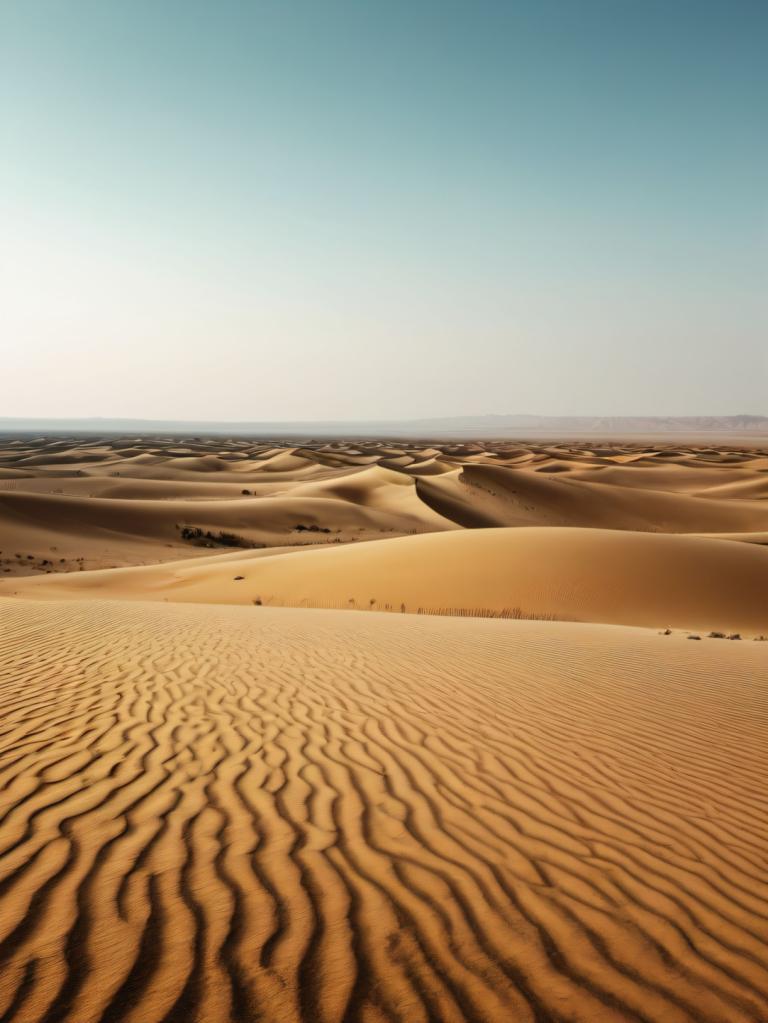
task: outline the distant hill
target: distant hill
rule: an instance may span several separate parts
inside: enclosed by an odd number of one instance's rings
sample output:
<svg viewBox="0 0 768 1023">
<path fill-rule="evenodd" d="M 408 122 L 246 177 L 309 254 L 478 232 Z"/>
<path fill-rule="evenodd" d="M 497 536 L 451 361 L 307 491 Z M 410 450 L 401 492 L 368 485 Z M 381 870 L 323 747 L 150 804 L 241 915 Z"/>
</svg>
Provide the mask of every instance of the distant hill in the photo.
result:
<svg viewBox="0 0 768 1023">
<path fill-rule="evenodd" d="M 768 437 L 768 416 L 745 415 L 676 417 L 630 416 L 621 417 L 579 416 L 556 417 L 518 414 L 503 414 L 402 420 L 338 421 L 235 422 L 188 420 L 184 421 L 105 418 L 62 419 L 0 417 L 0 433 L 50 433 L 106 435 L 202 435 L 221 434 L 243 436 L 292 438 L 368 436 L 472 437 L 605 437 L 637 435 L 718 435 Z"/>
<path fill-rule="evenodd" d="M 558 417 L 531 415 L 485 415 L 487 416 L 457 417 L 422 421 L 434 429 L 477 431 L 593 435 L 657 434 L 666 433 L 692 434 L 709 433 L 718 434 L 731 433 L 746 433 L 768 436 L 768 416 L 741 415 L 727 416 L 665 417 L 639 416 L 612 417 L 592 416 L 578 416 Z"/>
</svg>

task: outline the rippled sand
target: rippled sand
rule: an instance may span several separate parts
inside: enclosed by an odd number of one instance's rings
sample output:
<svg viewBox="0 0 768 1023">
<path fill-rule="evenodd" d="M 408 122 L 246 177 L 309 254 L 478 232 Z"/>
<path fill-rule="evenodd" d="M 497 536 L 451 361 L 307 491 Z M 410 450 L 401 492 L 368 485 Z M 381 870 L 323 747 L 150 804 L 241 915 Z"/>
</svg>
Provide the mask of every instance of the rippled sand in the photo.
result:
<svg viewBox="0 0 768 1023">
<path fill-rule="evenodd" d="M 179 604 L 0 600 L 0 1019 L 26 1021 L 365 1021 L 761 1021 L 768 1016 L 768 644 L 702 640 L 609 626 Z"/>
</svg>

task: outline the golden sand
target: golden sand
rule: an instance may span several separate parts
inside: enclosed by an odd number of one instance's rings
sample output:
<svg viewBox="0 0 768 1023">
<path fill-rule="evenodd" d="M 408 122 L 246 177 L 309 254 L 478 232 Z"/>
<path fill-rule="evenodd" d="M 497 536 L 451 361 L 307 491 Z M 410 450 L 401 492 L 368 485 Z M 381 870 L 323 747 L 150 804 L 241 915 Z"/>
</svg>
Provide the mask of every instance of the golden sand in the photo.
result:
<svg viewBox="0 0 768 1023">
<path fill-rule="evenodd" d="M 518 1022 L 764 1023 L 768 1016 L 768 644 L 751 638 L 768 630 L 765 457 L 760 452 L 521 450 L 346 450 L 182 453 L 147 444 L 131 448 L 6 447 L 0 458 L 0 565 L 11 568 L 0 588 L 0 1019 L 5 1023 L 385 1023 Z M 181 520 L 210 530 L 229 529 L 266 548 L 199 547 L 178 537 Z M 537 621 L 469 617 L 517 607 Z M 719 628 L 742 632 L 740 642 L 706 636 Z M 497 520 L 468 530 L 468 516 Z M 301 609 L 301 601 L 345 610 Z"/>
</svg>

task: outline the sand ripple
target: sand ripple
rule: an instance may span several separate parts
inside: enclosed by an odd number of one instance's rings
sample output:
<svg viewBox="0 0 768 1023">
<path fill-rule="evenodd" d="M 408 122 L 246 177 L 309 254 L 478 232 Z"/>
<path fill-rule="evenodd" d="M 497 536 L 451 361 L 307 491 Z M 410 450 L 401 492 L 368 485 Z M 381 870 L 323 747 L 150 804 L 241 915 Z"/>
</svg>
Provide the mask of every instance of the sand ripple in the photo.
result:
<svg viewBox="0 0 768 1023">
<path fill-rule="evenodd" d="M 768 1019 L 768 652 L 763 644 L 698 642 L 634 630 L 592 626 L 180 605 L 3 601 L 0 646 L 0 1021 L 150 1023 L 192 1021 L 609 1021 L 754 1023 Z"/>
</svg>

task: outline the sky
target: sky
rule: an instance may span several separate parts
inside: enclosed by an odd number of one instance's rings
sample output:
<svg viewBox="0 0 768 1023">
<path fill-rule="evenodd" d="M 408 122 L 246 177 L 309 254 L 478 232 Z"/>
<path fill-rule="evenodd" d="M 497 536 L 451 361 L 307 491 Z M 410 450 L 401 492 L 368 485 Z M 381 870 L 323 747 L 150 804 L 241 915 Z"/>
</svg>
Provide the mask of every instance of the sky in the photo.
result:
<svg viewBox="0 0 768 1023">
<path fill-rule="evenodd" d="M 768 4 L 760 0 L 218 0 L 0 0 L 0 415 L 242 420 L 361 419 L 500 413 L 627 415 L 768 414 Z"/>
</svg>

